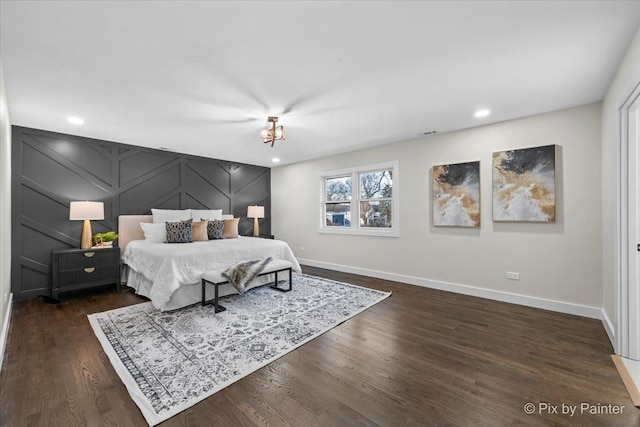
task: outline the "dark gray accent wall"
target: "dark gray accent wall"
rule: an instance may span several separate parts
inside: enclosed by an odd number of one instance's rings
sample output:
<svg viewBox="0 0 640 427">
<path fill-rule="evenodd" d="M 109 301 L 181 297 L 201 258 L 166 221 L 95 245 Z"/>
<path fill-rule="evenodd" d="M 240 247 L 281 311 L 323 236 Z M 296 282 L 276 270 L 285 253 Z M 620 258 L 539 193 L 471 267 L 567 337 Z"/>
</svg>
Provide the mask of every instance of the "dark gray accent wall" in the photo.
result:
<svg viewBox="0 0 640 427">
<path fill-rule="evenodd" d="M 239 234 L 249 235 L 252 231 L 252 220 L 246 218 L 247 206 L 256 204 L 265 206 L 265 218 L 260 221 L 260 234 L 270 234 L 270 168 L 230 162 L 140 147 L 22 127 L 12 126 L 12 288 L 15 301 L 49 294 L 51 279 L 50 265 L 52 249 L 80 247 L 82 221 L 69 221 L 69 202 L 77 200 L 103 201 L 105 205 L 105 220 L 92 222 L 93 233 L 117 229 L 117 217 L 123 214 L 150 214 L 150 208 L 179 209 L 223 209 L 223 213 L 240 217 Z"/>
</svg>

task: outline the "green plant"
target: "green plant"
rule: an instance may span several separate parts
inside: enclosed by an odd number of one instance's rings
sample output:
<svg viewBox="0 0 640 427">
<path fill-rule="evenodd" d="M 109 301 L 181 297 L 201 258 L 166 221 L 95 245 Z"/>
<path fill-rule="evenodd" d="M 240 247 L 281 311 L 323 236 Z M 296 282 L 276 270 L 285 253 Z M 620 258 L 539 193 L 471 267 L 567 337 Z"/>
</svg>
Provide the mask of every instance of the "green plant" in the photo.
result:
<svg viewBox="0 0 640 427">
<path fill-rule="evenodd" d="M 94 245 L 97 245 L 102 243 L 109 242 L 110 242 L 115 240 L 120 236 L 117 234 L 113 231 L 107 231 L 109 232 L 101 233 L 97 233 L 92 236 L 92 238 Z"/>
</svg>

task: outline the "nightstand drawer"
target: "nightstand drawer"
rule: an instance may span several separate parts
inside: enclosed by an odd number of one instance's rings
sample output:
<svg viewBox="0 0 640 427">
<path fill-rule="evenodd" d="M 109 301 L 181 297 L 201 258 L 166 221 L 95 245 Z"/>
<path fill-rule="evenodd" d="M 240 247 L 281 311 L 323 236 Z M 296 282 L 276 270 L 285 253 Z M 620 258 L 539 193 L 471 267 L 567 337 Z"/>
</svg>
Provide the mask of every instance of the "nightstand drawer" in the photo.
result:
<svg viewBox="0 0 640 427">
<path fill-rule="evenodd" d="M 92 284 L 96 282 L 108 281 L 113 282 L 113 278 L 118 276 L 118 266 L 114 265 L 113 266 L 91 267 L 70 270 L 60 271 L 58 277 L 61 291 L 82 284 Z"/>
<path fill-rule="evenodd" d="M 117 265 L 119 253 L 109 250 L 100 249 L 93 251 L 79 252 L 73 253 L 64 253 L 59 255 L 58 262 L 58 268 L 61 270 L 66 270 L 80 268 L 85 268 Z"/>
</svg>

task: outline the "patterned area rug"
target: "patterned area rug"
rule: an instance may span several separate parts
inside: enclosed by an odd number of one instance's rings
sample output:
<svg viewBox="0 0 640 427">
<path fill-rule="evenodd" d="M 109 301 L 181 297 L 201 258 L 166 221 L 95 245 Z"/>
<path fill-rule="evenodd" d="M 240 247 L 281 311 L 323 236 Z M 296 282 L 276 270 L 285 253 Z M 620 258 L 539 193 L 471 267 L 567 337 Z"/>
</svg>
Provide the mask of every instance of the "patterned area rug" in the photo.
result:
<svg viewBox="0 0 640 427">
<path fill-rule="evenodd" d="M 153 426 L 169 418 L 242 378 L 388 297 L 388 293 L 307 275 L 294 274 L 293 291 L 284 294 L 266 286 L 251 290 L 244 294 L 225 297 L 220 301 L 228 310 L 215 315 L 213 306 L 196 305 L 169 312 L 158 311 L 148 302 L 88 316 L 94 331 L 115 369 L 149 424 Z"/>
</svg>

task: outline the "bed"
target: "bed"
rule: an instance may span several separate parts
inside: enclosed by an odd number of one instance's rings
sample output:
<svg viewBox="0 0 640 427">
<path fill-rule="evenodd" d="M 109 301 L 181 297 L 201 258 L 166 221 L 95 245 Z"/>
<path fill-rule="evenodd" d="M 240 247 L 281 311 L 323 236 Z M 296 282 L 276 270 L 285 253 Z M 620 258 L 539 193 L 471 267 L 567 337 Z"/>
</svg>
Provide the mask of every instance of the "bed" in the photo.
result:
<svg viewBox="0 0 640 427">
<path fill-rule="evenodd" d="M 150 299 L 155 307 L 163 311 L 178 309 L 201 301 L 201 277 L 205 271 L 216 270 L 223 270 L 238 261 L 270 257 L 290 261 L 294 271 L 301 272 L 300 266 L 287 243 L 283 241 L 241 236 L 237 238 L 188 243 L 155 243 L 145 239 L 139 223 L 152 222 L 152 215 L 119 215 L 119 241 L 127 286 L 132 287 L 137 293 Z M 274 281 L 274 275 L 266 275 L 254 279 L 249 287 L 255 287 Z M 238 292 L 230 284 L 220 286 L 219 295 L 223 296 Z M 207 290 L 207 299 L 213 298 L 213 287 Z"/>
</svg>

